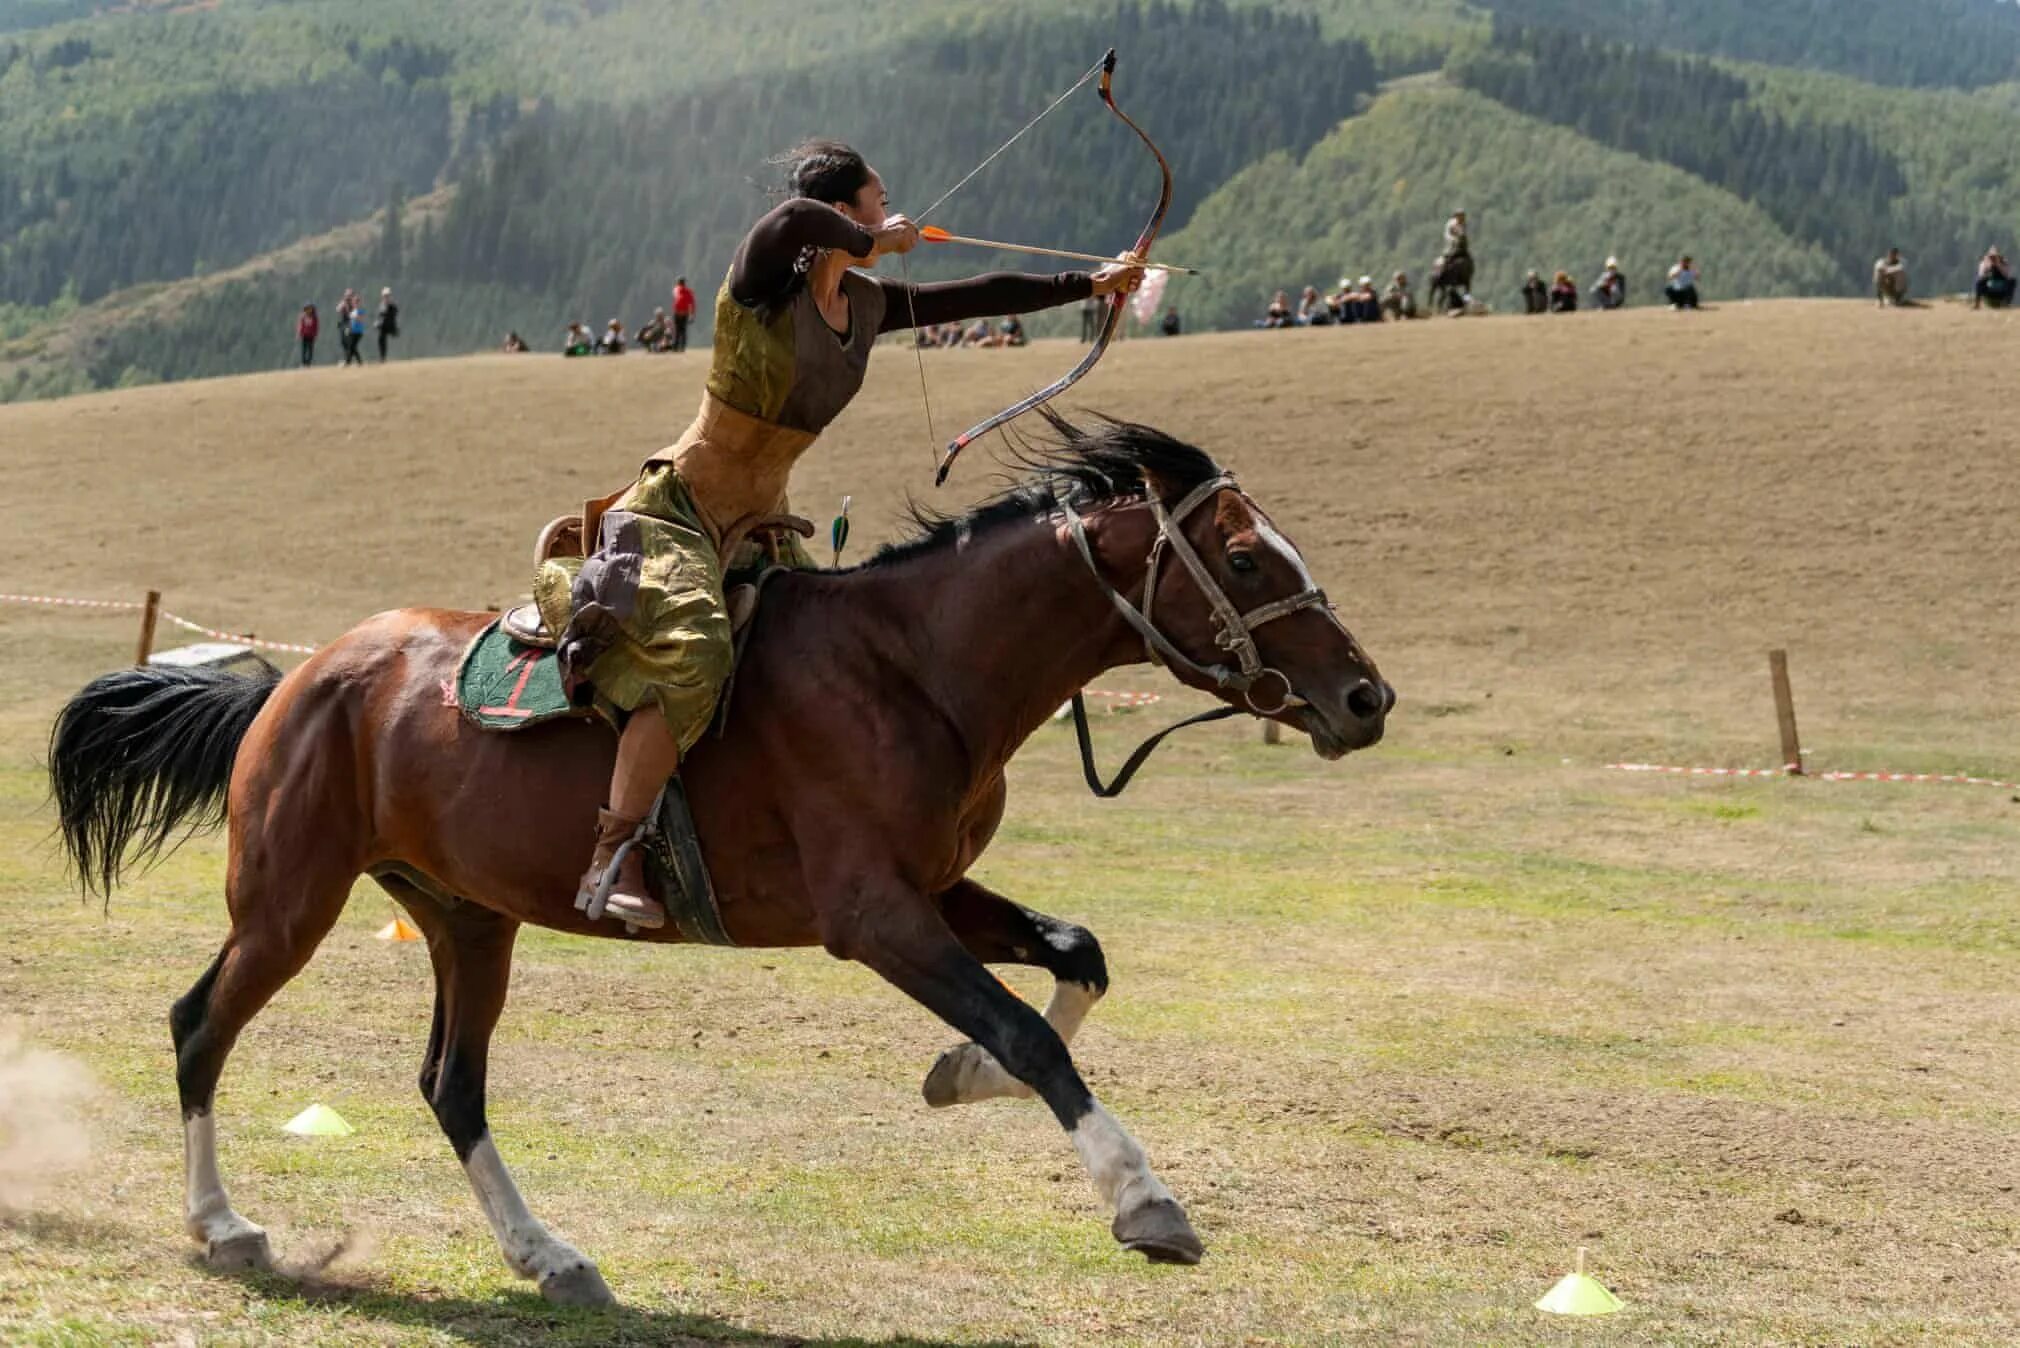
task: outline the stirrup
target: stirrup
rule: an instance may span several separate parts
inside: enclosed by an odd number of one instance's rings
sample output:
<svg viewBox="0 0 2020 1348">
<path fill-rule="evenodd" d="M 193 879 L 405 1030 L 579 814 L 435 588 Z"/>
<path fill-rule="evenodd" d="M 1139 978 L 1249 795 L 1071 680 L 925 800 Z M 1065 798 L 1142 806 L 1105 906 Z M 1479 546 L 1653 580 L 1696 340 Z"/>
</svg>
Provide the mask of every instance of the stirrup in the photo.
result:
<svg viewBox="0 0 2020 1348">
<path fill-rule="evenodd" d="M 574 906 L 592 922 L 601 921 L 606 914 L 623 863 L 632 850 L 649 841 L 656 834 L 656 823 L 664 793 L 664 788 L 629 837 L 616 848 L 593 890 L 578 890 Z M 664 905 L 659 905 L 659 913 L 635 912 L 622 905 L 614 915 L 625 923 L 628 933 L 634 934 L 641 928 L 658 929 L 666 924 Z"/>
</svg>

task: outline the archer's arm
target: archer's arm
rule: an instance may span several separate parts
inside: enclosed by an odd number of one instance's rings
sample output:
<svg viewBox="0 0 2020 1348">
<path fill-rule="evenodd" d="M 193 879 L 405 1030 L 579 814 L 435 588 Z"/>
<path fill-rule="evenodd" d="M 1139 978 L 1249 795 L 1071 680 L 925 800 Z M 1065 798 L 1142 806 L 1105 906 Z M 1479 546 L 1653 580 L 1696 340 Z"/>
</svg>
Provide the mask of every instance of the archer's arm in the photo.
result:
<svg viewBox="0 0 2020 1348">
<path fill-rule="evenodd" d="M 1092 276 L 1084 271 L 1051 275 L 996 272 L 955 281 L 915 284 L 878 277 L 871 278 L 884 294 L 885 306 L 879 333 L 915 326 L 969 320 L 982 317 L 1027 313 L 1084 300 L 1094 293 Z"/>
<path fill-rule="evenodd" d="M 746 306 L 766 304 L 778 298 L 790 286 L 800 254 L 806 247 L 839 249 L 853 257 L 868 257 L 875 246 L 875 237 L 827 204 L 805 198 L 794 198 L 780 204 L 760 219 L 741 242 L 732 261 L 729 277 L 730 296 Z"/>
</svg>

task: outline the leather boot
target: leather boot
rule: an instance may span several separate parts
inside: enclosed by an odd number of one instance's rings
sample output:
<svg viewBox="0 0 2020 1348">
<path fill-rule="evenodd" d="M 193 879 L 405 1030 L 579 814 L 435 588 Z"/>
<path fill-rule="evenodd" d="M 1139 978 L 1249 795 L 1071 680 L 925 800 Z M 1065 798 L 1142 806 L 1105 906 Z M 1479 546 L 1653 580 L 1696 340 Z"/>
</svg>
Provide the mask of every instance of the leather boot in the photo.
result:
<svg viewBox="0 0 2020 1348">
<path fill-rule="evenodd" d="M 642 928 L 655 929 L 666 925 L 666 909 L 650 894 L 644 873 L 642 843 L 629 848 L 620 864 L 602 916 Z M 596 841 L 591 863 L 580 884 L 577 907 L 586 908 L 590 897 L 600 885 L 618 848 L 635 834 L 642 821 L 599 808 Z"/>
</svg>

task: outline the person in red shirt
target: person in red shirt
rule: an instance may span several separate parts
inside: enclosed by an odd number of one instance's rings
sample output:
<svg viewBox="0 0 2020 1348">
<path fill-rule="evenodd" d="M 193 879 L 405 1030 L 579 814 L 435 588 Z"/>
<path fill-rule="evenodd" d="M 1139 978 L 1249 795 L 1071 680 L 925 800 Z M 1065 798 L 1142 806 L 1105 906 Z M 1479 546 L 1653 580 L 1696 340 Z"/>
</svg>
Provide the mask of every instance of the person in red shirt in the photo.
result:
<svg viewBox="0 0 2020 1348">
<path fill-rule="evenodd" d="M 313 365 L 315 345 L 319 334 L 319 319 L 315 305 L 310 303 L 303 306 L 297 323 L 297 334 L 301 344 L 300 362 L 303 367 Z"/>
<path fill-rule="evenodd" d="M 696 296 L 688 286 L 686 277 L 677 277 L 672 293 L 673 321 L 673 333 L 671 350 L 676 353 L 684 352 L 687 344 L 687 331 L 696 308 Z"/>
</svg>

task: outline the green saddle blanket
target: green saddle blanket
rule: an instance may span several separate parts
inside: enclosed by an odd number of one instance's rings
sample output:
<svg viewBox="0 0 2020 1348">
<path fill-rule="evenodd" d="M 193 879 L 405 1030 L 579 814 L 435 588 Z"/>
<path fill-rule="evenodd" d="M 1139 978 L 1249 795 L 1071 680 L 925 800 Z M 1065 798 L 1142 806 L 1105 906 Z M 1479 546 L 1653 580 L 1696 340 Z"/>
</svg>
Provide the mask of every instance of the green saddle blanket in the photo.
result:
<svg viewBox="0 0 2020 1348">
<path fill-rule="evenodd" d="M 568 717 L 589 717 L 597 714 L 593 706 L 572 703 L 564 687 L 555 651 L 526 644 L 508 635 L 495 620 L 473 640 L 463 656 L 454 681 L 455 701 L 464 716 L 483 729 L 509 731 Z"/>
</svg>

